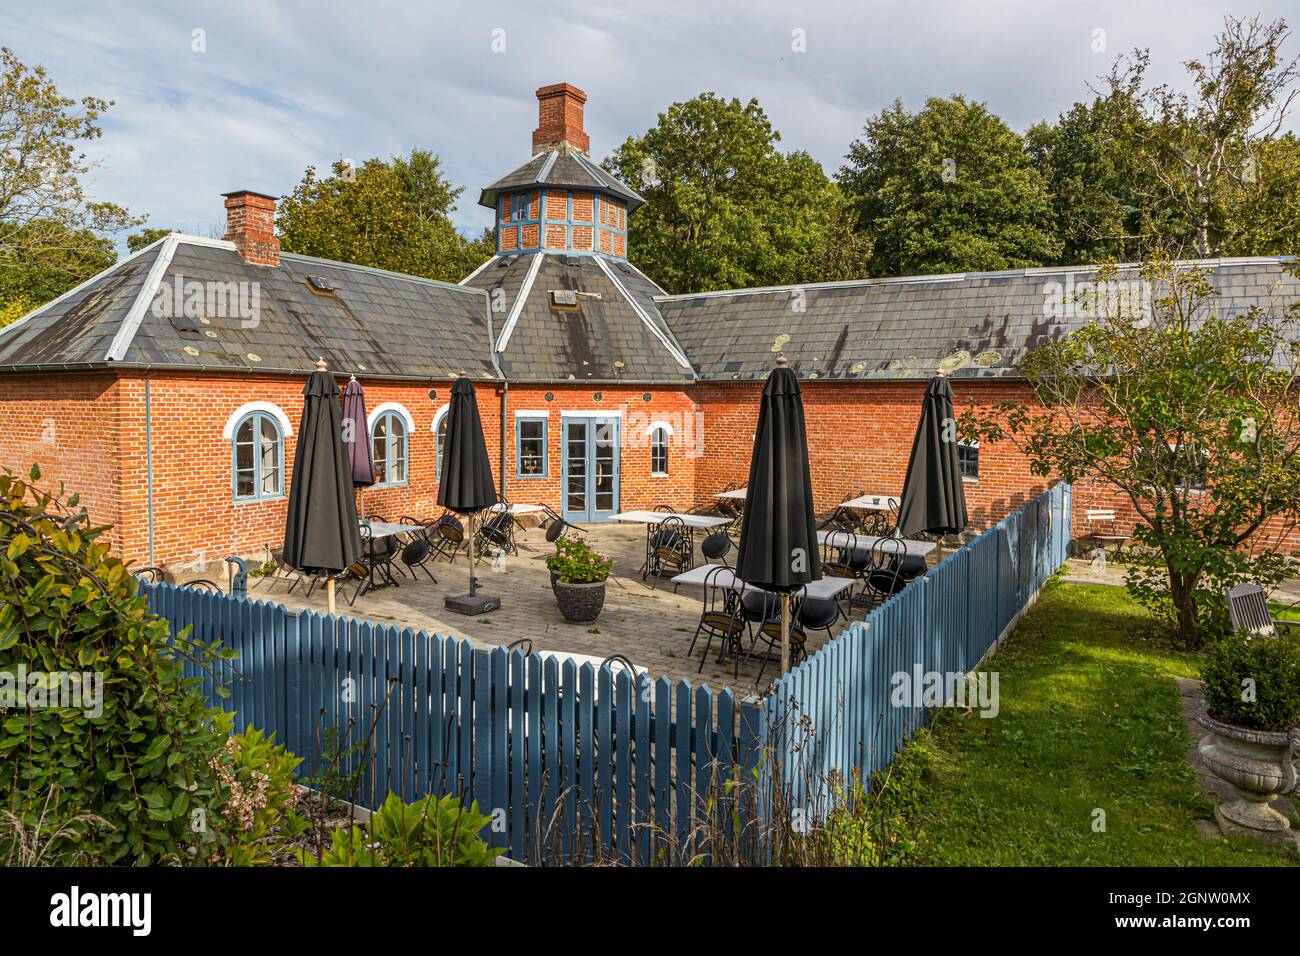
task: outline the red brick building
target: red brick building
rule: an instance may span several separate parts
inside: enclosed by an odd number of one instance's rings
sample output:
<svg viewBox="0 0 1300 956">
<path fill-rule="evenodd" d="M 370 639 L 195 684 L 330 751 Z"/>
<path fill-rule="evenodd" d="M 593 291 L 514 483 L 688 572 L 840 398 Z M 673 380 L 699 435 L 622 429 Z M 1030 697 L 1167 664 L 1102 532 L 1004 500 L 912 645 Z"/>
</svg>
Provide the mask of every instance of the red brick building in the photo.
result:
<svg viewBox="0 0 1300 956">
<path fill-rule="evenodd" d="M 457 285 L 281 252 L 274 233 L 275 198 L 243 190 L 226 195 L 227 231 L 223 241 L 171 234 L 0 332 L 0 464 L 23 471 L 38 461 L 47 479 L 79 491 L 96 519 L 113 525 L 111 543 L 126 558 L 154 564 L 193 564 L 280 546 L 303 384 L 320 356 L 338 376 L 363 382 L 380 483 L 365 493 L 364 510 L 391 518 L 435 516 L 441 429 L 452 377 L 463 372 L 474 381 L 499 487 L 511 501 L 547 504 L 579 523 L 601 520 L 620 510 L 707 502 L 728 483 L 745 483 L 762 380 L 783 351 L 803 382 L 818 508 L 829 510 L 849 492 L 900 493 L 925 381 L 941 366 L 950 375 L 959 411 L 1028 396 L 1013 366 L 1026 351 L 1091 319 L 1072 306 L 1074 290 L 1091 279 L 1090 267 L 873 280 L 668 296 L 627 259 L 627 225 L 643 199 L 589 159 L 582 91 L 563 83 L 538 90 L 539 118 L 529 161 L 485 188 L 479 201 L 497 214 L 498 254 Z M 999 518 L 1045 486 L 1013 448 L 985 446 L 962 452 L 968 500 L 977 527 Z M 1276 258 L 1214 262 L 1222 302 L 1228 308 L 1292 301 L 1299 290 Z M 1100 499 L 1081 488 L 1075 501 L 1084 507 Z"/>
</svg>

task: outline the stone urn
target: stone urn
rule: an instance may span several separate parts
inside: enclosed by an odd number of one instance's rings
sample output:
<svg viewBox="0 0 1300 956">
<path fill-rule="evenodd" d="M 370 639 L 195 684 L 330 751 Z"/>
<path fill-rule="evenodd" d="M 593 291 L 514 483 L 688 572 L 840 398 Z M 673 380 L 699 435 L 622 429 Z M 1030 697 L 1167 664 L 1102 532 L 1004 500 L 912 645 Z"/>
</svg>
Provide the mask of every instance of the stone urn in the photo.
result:
<svg viewBox="0 0 1300 956">
<path fill-rule="evenodd" d="M 1214 773 L 1234 787 L 1241 799 L 1220 803 L 1215 810 L 1216 819 L 1223 833 L 1245 833 L 1283 844 L 1300 845 L 1287 817 L 1269 805 L 1278 797 L 1294 791 L 1297 784 L 1297 762 L 1300 758 L 1300 728 L 1283 731 L 1260 731 L 1223 723 L 1202 710 L 1195 718 L 1207 731 L 1198 748 L 1205 765 Z"/>
<path fill-rule="evenodd" d="M 589 623 L 596 620 L 602 610 L 605 598 L 606 581 L 579 583 L 571 583 L 556 579 L 553 584 L 559 610 L 565 619 L 572 623 Z"/>
</svg>

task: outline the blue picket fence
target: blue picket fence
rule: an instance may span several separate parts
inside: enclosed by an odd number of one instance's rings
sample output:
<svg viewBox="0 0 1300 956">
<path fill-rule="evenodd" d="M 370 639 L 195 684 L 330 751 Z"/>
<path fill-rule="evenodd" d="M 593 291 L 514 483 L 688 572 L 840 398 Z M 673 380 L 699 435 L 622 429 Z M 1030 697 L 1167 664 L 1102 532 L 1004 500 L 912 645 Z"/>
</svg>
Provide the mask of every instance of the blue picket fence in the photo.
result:
<svg viewBox="0 0 1300 956">
<path fill-rule="evenodd" d="M 924 706 L 890 706 L 890 676 L 920 666 L 927 671 L 966 671 L 974 666 L 1064 560 L 1070 525 L 1070 490 L 1060 484 L 1002 521 L 841 634 L 775 684 L 768 697 L 737 700 L 731 691 L 631 674 L 471 645 L 463 640 L 351 618 L 288 610 L 282 605 L 161 584 L 142 584 L 154 611 L 195 642 L 217 642 L 235 655 L 212 671 L 186 664 L 209 698 L 234 714 L 235 727 L 257 726 L 304 758 L 303 774 L 314 775 L 351 741 L 372 740 L 372 745 L 340 762 L 357 773 L 358 803 L 374 807 L 391 792 L 409 800 L 429 794 L 460 793 L 494 817 L 489 839 L 517 859 L 553 863 L 612 856 L 627 863 L 674 862 L 709 853 L 708 832 L 760 819 L 771 808 L 768 797 L 753 801 L 742 795 L 781 789 L 790 804 L 817 813 L 834 776 L 880 770 L 925 719 Z M 726 787 L 735 776 L 764 786 Z"/>
</svg>

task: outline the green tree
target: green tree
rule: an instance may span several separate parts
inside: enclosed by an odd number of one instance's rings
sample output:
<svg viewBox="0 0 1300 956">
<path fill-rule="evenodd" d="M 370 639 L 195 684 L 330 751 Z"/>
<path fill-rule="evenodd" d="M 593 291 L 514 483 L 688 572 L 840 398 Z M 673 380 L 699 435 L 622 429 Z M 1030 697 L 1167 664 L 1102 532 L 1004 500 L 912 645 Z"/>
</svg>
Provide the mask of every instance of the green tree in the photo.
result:
<svg viewBox="0 0 1300 956">
<path fill-rule="evenodd" d="M 1281 552 L 1281 541 L 1300 517 L 1300 420 L 1295 405 L 1300 339 L 1300 300 L 1229 316 L 1221 313 L 1207 272 L 1177 268 L 1168 260 L 1147 262 L 1137 273 L 1118 273 L 1113 265 L 1099 270 L 1094 287 L 1063 307 L 1083 309 L 1089 324 L 1030 353 L 1019 365 L 1035 401 L 1000 405 L 992 415 L 965 414 L 961 427 L 969 437 L 1011 441 L 1028 456 L 1035 474 L 1096 482 L 1126 497 L 1138 515 L 1134 538 L 1142 547 L 1128 573 L 1129 590 L 1164 618 L 1184 644 L 1195 647 L 1222 620 L 1222 588 L 1251 578 L 1268 586 L 1295 572 L 1295 561 Z"/>
<path fill-rule="evenodd" d="M 163 228 L 150 228 L 143 229 L 139 232 L 128 235 L 126 240 L 129 253 L 135 253 L 170 234 L 174 230 Z"/>
<path fill-rule="evenodd" d="M 113 263 L 111 235 L 138 222 L 121 206 L 91 199 L 82 180 L 97 164 L 86 159 L 80 144 L 100 136 L 99 119 L 112 103 L 92 96 L 76 100 L 63 96 L 42 67 L 28 68 L 7 48 L 0 49 L 0 301 L 0 312 L 6 314 L 41 305 Z"/>
<path fill-rule="evenodd" d="M 1151 238 L 1146 232 L 1148 212 L 1144 205 L 1140 188 L 1141 164 L 1125 131 L 1139 120 L 1132 102 L 1123 96 L 1096 97 L 1091 103 L 1076 103 L 1054 123 L 1037 123 L 1025 134 L 1032 162 L 1047 184 L 1062 245 L 1056 261 L 1061 264 L 1099 263 L 1111 260 L 1132 261 L 1139 259 Z"/>
<path fill-rule="evenodd" d="M 959 97 L 931 98 L 919 113 L 909 113 L 899 100 L 866 123 L 862 138 L 852 144 L 837 178 L 856 206 L 859 226 L 873 241 L 871 272 L 876 276 L 995 270 L 1035 266 L 1055 260 L 1062 245 L 1055 233 L 1049 195 L 1042 176 L 1031 164 L 1024 140 L 982 104 Z"/>
<path fill-rule="evenodd" d="M 463 188 L 453 186 L 441 172 L 439 158 L 424 150 L 415 149 L 407 156 L 386 161 L 371 158 L 356 169 L 343 162 L 334 163 L 331 174 L 321 178 L 314 167 L 309 168 L 293 193 L 281 202 L 276 220 L 283 250 L 342 261 L 446 281 L 457 282 L 495 252 L 485 236 L 471 242 L 456 232 L 449 217 Z"/>
<path fill-rule="evenodd" d="M 777 147 L 780 137 L 756 99 L 745 103 L 706 92 L 690 100 L 672 104 L 646 134 L 629 138 L 602 164 L 648 201 L 629 221 L 629 257 L 671 293 L 825 280 L 829 268 L 837 279 L 865 275 L 868 247 L 843 227 L 847 200 L 807 152 L 781 153 Z"/>
<path fill-rule="evenodd" d="M 1157 222 L 1165 248 L 1187 248 L 1202 258 L 1238 252 L 1293 251 L 1296 232 L 1293 195 L 1298 182 L 1293 137 L 1280 137 L 1280 131 L 1296 93 L 1293 87 L 1300 72 L 1300 57 L 1285 58 L 1281 50 L 1290 33 L 1283 19 L 1265 25 L 1256 17 L 1249 20 L 1228 17 L 1209 57 L 1184 63 L 1191 82 L 1191 93 L 1147 82 L 1149 51 L 1139 50 L 1117 61 L 1105 81 L 1108 97 L 1134 105 L 1136 117 L 1119 128 L 1143 168 L 1135 180 L 1148 207 L 1159 211 Z M 1252 213 L 1265 215 L 1263 228 L 1246 218 Z"/>
</svg>

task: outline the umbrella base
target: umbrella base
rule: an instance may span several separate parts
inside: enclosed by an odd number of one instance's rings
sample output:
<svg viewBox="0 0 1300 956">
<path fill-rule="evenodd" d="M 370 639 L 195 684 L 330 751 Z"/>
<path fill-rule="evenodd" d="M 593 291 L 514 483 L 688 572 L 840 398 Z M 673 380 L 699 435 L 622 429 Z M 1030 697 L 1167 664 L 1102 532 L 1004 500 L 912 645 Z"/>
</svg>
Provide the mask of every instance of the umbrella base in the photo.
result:
<svg viewBox="0 0 1300 956">
<path fill-rule="evenodd" d="M 479 594 L 473 595 L 466 594 L 445 597 L 445 608 L 466 615 L 474 615 L 483 614 L 499 608 L 501 604 L 501 597 Z"/>
</svg>

